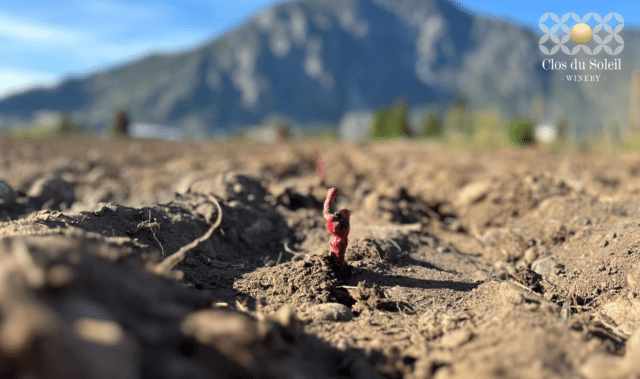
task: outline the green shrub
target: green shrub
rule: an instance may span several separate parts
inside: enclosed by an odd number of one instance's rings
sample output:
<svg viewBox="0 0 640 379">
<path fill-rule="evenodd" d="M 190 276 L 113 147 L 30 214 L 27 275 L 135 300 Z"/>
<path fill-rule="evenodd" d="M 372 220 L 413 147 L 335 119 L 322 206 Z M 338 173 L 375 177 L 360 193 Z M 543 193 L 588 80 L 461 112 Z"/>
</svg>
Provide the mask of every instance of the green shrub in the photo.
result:
<svg viewBox="0 0 640 379">
<path fill-rule="evenodd" d="M 508 132 L 509 138 L 511 142 L 518 146 L 522 146 L 534 143 L 535 141 L 533 131 L 533 125 L 530 121 L 521 118 L 513 121 L 509 126 Z"/>
<path fill-rule="evenodd" d="M 372 139 L 384 139 L 398 137 L 409 137 L 413 134 L 409 125 L 407 115 L 408 112 L 406 102 L 399 101 L 394 108 L 384 107 L 381 111 L 377 112 L 375 117 L 371 135 Z"/>
<path fill-rule="evenodd" d="M 431 114 L 425 118 L 423 129 L 423 135 L 427 137 L 440 137 L 443 133 L 443 124 L 442 120 L 440 116 L 436 114 Z"/>
<path fill-rule="evenodd" d="M 389 120 L 391 119 L 392 111 L 387 106 L 380 111 L 376 113 L 372 130 L 372 139 L 382 139 L 390 137 L 389 124 Z"/>
</svg>

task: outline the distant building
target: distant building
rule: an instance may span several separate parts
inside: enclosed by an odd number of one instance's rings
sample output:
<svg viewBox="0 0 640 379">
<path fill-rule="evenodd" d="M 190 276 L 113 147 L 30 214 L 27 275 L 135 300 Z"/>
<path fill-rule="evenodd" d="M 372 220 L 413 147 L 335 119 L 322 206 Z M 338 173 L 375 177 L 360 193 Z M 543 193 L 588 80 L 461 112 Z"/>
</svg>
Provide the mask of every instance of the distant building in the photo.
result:
<svg viewBox="0 0 640 379">
<path fill-rule="evenodd" d="M 541 124 L 535 127 L 535 132 L 534 130 L 536 141 L 543 143 L 551 143 L 555 141 L 557 137 L 557 128 L 551 124 L 547 123 L 545 124 Z"/>
<path fill-rule="evenodd" d="M 154 124 L 136 123 L 131 126 L 131 136 L 137 138 L 150 138 L 168 140 L 181 140 L 184 136 L 183 131 L 179 128 L 162 125 Z"/>
<path fill-rule="evenodd" d="M 373 125 L 375 114 L 371 111 L 356 111 L 354 112 L 350 112 L 345 115 L 340 122 L 339 127 L 339 135 L 342 140 L 351 141 L 361 141 L 368 138 Z"/>
</svg>

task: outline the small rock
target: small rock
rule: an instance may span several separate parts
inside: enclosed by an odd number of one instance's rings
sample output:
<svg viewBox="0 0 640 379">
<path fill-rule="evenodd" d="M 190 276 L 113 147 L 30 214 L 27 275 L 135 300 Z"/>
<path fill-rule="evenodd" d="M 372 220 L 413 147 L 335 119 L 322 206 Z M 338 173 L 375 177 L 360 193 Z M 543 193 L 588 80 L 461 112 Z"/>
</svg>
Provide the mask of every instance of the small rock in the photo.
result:
<svg viewBox="0 0 640 379">
<path fill-rule="evenodd" d="M 324 304 L 319 304 L 311 308 L 311 310 L 314 314 L 314 317 L 320 320 L 325 321 L 349 321 L 353 318 L 353 314 L 351 310 L 346 306 L 342 304 L 338 303 L 326 303 Z"/>
<path fill-rule="evenodd" d="M 10 187 L 8 183 L 2 180 L 0 180 L 0 205 L 9 205 L 14 203 L 15 201 L 16 196 L 14 190 Z"/>
<path fill-rule="evenodd" d="M 517 289 L 512 285 L 510 285 L 505 282 L 500 285 L 499 292 L 502 298 L 502 302 L 505 302 L 510 304 L 517 305 L 524 303 L 525 298 L 521 291 Z"/>
<path fill-rule="evenodd" d="M 619 329 L 625 332 L 630 333 L 640 328 L 640 301 L 635 300 L 631 301 L 622 298 L 613 302 L 605 304 L 602 309 L 603 313 L 614 321 L 618 325 Z"/>
<path fill-rule="evenodd" d="M 632 270 L 628 273 L 627 277 L 627 281 L 629 285 L 634 286 L 639 284 L 640 282 L 640 263 L 638 263 L 633 266 Z"/>
<path fill-rule="evenodd" d="M 547 257 L 534 262 L 532 265 L 533 270 L 537 273 L 545 277 L 553 273 L 556 274 L 560 272 L 564 267 L 563 265 L 559 264 L 555 258 L 551 257 Z"/>
<path fill-rule="evenodd" d="M 532 264 L 538 257 L 537 247 L 530 247 L 525 251 L 524 256 L 524 261 L 528 264 Z"/>
</svg>

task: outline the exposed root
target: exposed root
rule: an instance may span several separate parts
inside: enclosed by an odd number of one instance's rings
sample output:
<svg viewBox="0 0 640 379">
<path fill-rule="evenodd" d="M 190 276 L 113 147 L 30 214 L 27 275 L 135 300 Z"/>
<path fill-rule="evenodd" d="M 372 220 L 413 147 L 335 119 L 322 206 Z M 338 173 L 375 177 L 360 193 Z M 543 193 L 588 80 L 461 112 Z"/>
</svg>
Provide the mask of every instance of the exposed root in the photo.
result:
<svg viewBox="0 0 640 379">
<path fill-rule="evenodd" d="M 137 227 L 136 231 L 139 231 L 145 229 L 149 229 L 151 232 L 154 238 L 158 243 L 160 247 L 163 256 L 165 255 L 163 247 L 156 235 L 155 232 L 154 228 L 160 228 L 160 224 L 156 222 L 152 222 L 151 217 L 151 211 L 149 208 L 149 219 L 148 221 L 144 221 L 137 225 Z M 115 234 L 113 231 L 113 236 L 115 239 Z"/>
<path fill-rule="evenodd" d="M 166 275 L 178 264 L 185 258 L 187 252 L 195 247 L 200 243 L 208 239 L 219 226 L 222 220 L 222 210 L 218 201 L 211 194 L 206 196 L 216 205 L 218 214 L 216 220 L 205 234 L 186 245 L 182 247 L 176 252 L 153 267 L 152 271 L 158 275 Z"/>
<path fill-rule="evenodd" d="M 302 254 L 305 252 L 299 252 L 295 251 L 288 247 L 288 241 L 285 241 L 283 245 L 284 245 L 284 250 L 288 253 L 292 254 L 293 255 Z"/>
</svg>

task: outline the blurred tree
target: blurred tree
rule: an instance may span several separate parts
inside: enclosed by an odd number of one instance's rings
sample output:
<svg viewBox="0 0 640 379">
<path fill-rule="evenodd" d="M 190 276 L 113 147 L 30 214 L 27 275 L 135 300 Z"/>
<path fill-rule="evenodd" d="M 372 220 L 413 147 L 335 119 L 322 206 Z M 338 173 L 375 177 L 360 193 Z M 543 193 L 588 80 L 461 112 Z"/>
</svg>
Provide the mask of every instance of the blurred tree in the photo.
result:
<svg viewBox="0 0 640 379">
<path fill-rule="evenodd" d="M 508 130 L 509 140 L 510 138 L 511 142 L 518 146 L 522 146 L 532 144 L 536 141 L 535 140 L 533 130 L 533 123 L 526 119 L 522 118 L 518 118 L 511 123 Z"/>
<path fill-rule="evenodd" d="M 391 137 L 412 137 L 414 134 L 410 126 L 408 119 L 408 104 L 406 100 L 400 100 L 396 102 L 396 103 L 389 121 L 390 127 Z"/>
<path fill-rule="evenodd" d="M 291 129 L 287 123 L 281 122 L 276 127 L 276 135 L 277 141 L 282 142 L 286 142 L 291 140 Z"/>
<path fill-rule="evenodd" d="M 425 119 L 423 126 L 423 130 L 422 134 L 427 137 L 440 137 L 443 133 L 443 123 L 441 117 L 437 114 L 429 114 Z"/>
<path fill-rule="evenodd" d="M 114 118 L 112 130 L 112 135 L 117 136 L 124 137 L 129 136 L 129 128 L 130 120 L 129 116 L 127 112 L 123 110 L 119 110 L 116 114 Z"/>
<path fill-rule="evenodd" d="M 65 112 L 62 116 L 60 121 L 59 132 L 60 135 L 67 136 L 72 133 L 73 125 L 70 114 Z"/>
<path fill-rule="evenodd" d="M 372 139 L 384 139 L 396 137 L 410 137 L 414 134 L 409 124 L 407 115 L 408 113 L 408 107 L 407 102 L 400 99 L 392 109 L 388 106 L 377 112 L 375 117 L 371 135 Z"/>
<path fill-rule="evenodd" d="M 389 107 L 385 107 L 376 113 L 374 120 L 371 137 L 374 139 L 382 139 L 390 137 L 389 122 L 392 115 L 392 111 Z"/>
</svg>

